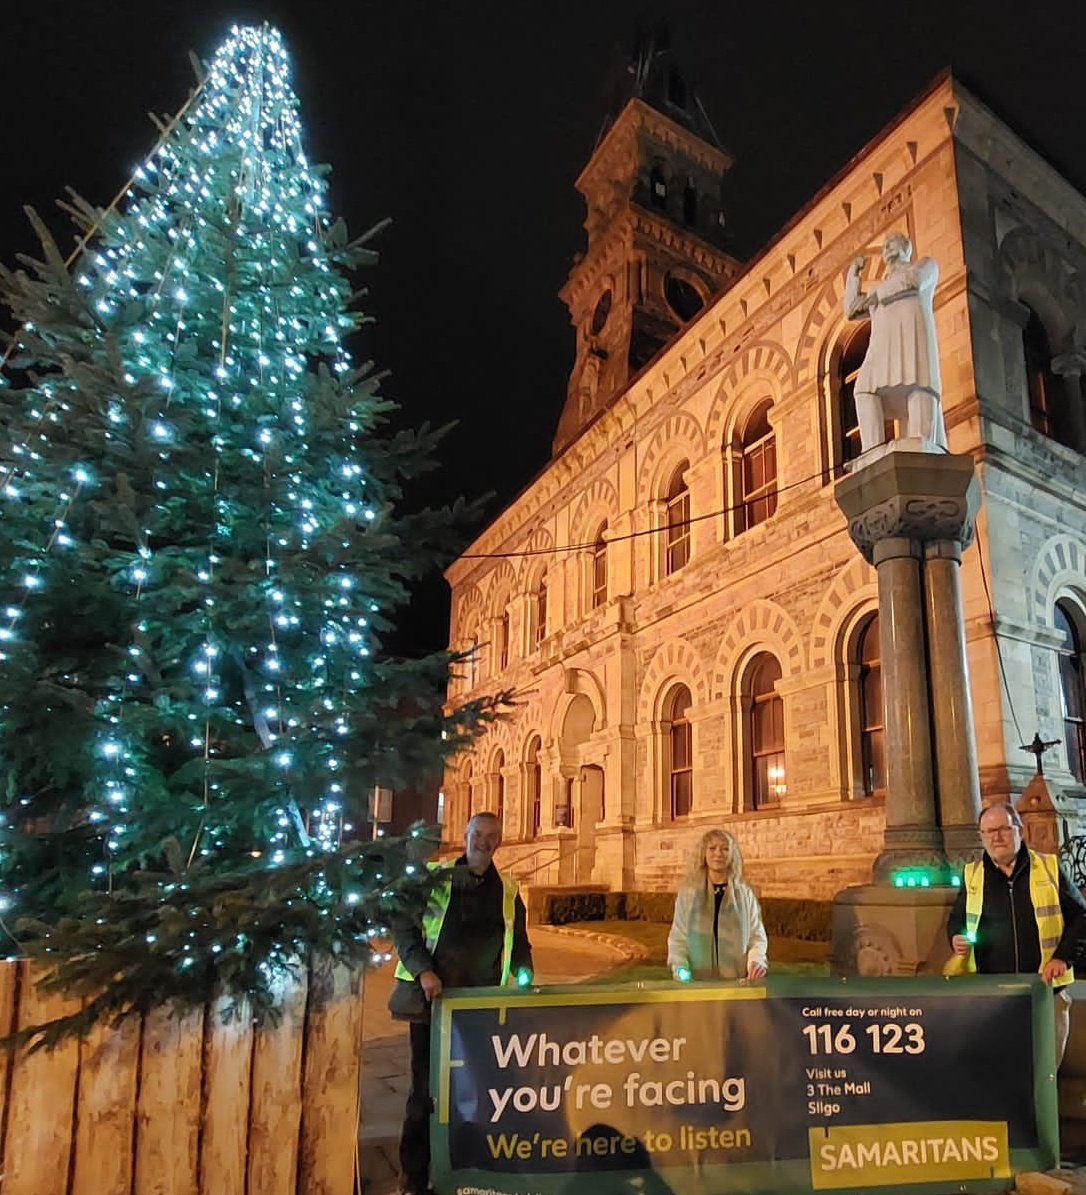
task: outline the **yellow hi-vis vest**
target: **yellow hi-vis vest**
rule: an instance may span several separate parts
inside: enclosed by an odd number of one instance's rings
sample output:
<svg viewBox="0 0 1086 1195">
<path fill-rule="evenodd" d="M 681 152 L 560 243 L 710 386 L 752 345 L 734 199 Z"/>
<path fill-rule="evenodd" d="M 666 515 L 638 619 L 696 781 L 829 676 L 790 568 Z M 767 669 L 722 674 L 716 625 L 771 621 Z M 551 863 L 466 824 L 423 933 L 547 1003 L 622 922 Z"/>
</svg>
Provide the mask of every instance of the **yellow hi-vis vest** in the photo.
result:
<svg viewBox="0 0 1086 1195">
<path fill-rule="evenodd" d="M 451 869 L 440 863 L 429 863 L 428 867 L 431 871 L 446 870 L 450 873 L 445 881 L 434 886 L 431 891 L 426 912 L 423 918 L 422 928 L 427 951 L 433 956 L 451 899 L 452 885 Z M 515 905 L 518 889 L 517 880 L 498 872 L 503 888 L 503 904 L 502 908 L 504 928 L 500 985 L 506 985 L 510 978 L 515 921 Z M 396 978 L 410 981 L 414 978 L 400 960 L 394 973 Z"/>
<path fill-rule="evenodd" d="M 1029 849 L 1030 869 L 1030 897 L 1037 925 L 1041 956 L 1041 970 L 1050 961 L 1062 935 L 1064 927 L 1059 898 L 1058 864 L 1054 856 L 1041 854 Z M 965 929 L 975 937 L 982 913 L 984 882 L 983 858 L 966 864 L 964 871 L 964 881 L 966 889 Z M 1052 981 L 1054 987 L 1064 986 L 1074 981 L 1073 969 L 1069 966 L 1066 972 Z M 972 946 L 965 960 L 964 970 L 971 973 L 977 970 Z"/>
</svg>

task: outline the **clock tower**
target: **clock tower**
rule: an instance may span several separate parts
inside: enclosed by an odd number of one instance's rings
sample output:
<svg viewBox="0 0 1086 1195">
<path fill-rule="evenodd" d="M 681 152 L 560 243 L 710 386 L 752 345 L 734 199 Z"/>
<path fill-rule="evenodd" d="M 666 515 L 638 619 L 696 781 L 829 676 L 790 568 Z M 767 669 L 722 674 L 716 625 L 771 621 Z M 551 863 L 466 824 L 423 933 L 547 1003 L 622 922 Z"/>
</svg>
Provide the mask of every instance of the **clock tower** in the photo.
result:
<svg viewBox="0 0 1086 1195">
<path fill-rule="evenodd" d="M 578 255 L 560 295 L 569 310 L 575 334 L 575 357 L 565 402 L 553 442 L 555 455 L 565 448 L 688 320 L 737 276 L 741 265 L 724 250 L 723 179 L 733 160 L 720 145 L 701 104 L 659 38 L 636 57 L 622 98 L 575 185 L 586 201 L 587 249 Z"/>
</svg>

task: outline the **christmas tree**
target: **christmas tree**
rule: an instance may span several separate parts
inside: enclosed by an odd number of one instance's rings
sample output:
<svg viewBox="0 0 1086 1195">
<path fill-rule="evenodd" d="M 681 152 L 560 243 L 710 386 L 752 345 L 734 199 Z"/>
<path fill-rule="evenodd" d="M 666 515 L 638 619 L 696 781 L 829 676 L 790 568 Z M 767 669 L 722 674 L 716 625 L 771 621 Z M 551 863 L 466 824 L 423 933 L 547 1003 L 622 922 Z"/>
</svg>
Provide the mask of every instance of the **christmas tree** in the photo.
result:
<svg viewBox="0 0 1086 1195">
<path fill-rule="evenodd" d="M 4 370 L 0 436 L 0 757 L 4 778 L 0 874 L 6 928 L 23 950 L 54 961 L 54 982 L 95 997 L 56 1033 L 172 999 L 199 1002 L 224 992 L 247 997 L 259 1013 L 271 1007 L 276 976 L 321 952 L 358 963 L 371 955 L 370 936 L 423 880 L 411 842 L 355 842 L 371 788 L 407 784 L 458 746 L 492 707 L 441 712 L 450 658 L 390 661 L 380 643 L 411 579 L 449 555 L 467 509 L 402 513 L 406 487 L 429 465 L 438 432 L 392 432 L 373 368 L 354 366 L 343 342 L 362 325 L 346 273 L 373 255 L 326 212 L 324 175 L 306 161 L 285 50 L 275 29 L 236 28 L 117 204 L 102 213 L 73 196 L 69 207 L 84 236 L 70 264 L 34 215 L 44 259 L 0 274 L 0 288 L 18 326 Z"/>
</svg>

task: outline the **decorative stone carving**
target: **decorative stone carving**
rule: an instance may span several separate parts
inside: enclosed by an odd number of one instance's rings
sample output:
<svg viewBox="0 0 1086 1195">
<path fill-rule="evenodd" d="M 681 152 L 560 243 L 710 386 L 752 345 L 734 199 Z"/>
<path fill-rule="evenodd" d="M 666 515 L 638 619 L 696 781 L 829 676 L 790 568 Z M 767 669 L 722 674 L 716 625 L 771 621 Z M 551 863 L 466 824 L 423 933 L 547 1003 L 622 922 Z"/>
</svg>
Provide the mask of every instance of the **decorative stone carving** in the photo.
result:
<svg viewBox="0 0 1086 1195">
<path fill-rule="evenodd" d="M 920 542 L 951 541 L 967 546 L 974 536 L 979 493 L 971 458 L 965 457 L 943 457 L 934 462 L 930 456 L 920 453 L 898 451 L 889 454 L 842 482 L 837 488 L 837 500 L 849 520 L 849 533 L 855 545 L 869 563 L 873 563 L 876 544 L 885 539 L 907 539 Z"/>
</svg>

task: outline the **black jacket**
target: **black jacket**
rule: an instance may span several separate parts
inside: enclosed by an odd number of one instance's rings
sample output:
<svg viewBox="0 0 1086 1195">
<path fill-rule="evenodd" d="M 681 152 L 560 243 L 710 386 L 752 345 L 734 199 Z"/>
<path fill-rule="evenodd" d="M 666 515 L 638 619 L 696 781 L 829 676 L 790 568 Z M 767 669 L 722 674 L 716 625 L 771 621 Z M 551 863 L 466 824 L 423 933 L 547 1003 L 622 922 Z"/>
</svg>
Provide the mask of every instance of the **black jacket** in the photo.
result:
<svg viewBox="0 0 1086 1195">
<path fill-rule="evenodd" d="M 1035 973 L 1040 971 L 1041 955 L 1036 919 L 1030 894 L 1030 859 L 1027 847 L 1022 844 L 1009 878 L 983 853 L 983 899 L 974 952 L 978 973 Z M 1063 869 L 1059 867 L 1059 896 L 1064 929 L 1053 956 L 1071 965 L 1076 963 L 1081 944 L 1086 935 L 1086 903 Z M 948 919 L 947 932 L 948 940 L 955 935 L 965 933 L 966 890 L 963 881 Z"/>
<path fill-rule="evenodd" d="M 435 971 L 445 987 L 469 987 L 492 986 L 501 983 L 501 961 L 505 930 L 503 914 L 504 891 L 501 876 L 493 864 L 480 876 L 473 875 L 467 866 L 466 857 L 461 856 L 452 868 L 450 902 L 443 921 L 439 938 L 432 953 L 427 949 L 422 925 L 418 921 L 400 922 L 393 927 L 394 943 L 402 963 L 413 977 L 427 970 Z M 521 967 L 532 968 L 531 947 L 527 936 L 525 907 L 518 893 L 516 898 L 511 967 L 514 972 Z"/>
</svg>

